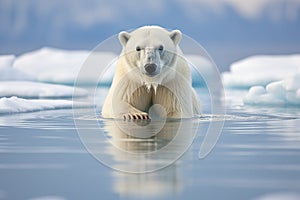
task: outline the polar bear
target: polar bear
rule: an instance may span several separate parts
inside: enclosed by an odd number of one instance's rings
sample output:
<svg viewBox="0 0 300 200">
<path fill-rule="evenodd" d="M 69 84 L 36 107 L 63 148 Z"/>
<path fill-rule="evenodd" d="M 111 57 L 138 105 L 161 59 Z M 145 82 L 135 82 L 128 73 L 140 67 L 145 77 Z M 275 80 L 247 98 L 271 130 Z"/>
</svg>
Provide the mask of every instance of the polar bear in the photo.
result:
<svg viewBox="0 0 300 200">
<path fill-rule="evenodd" d="M 118 59 L 116 71 L 109 91 L 102 108 L 102 116 L 105 118 L 144 119 L 150 119 L 151 107 L 160 116 L 168 118 L 190 118 L 200 113 L 196 94 L 191 84 L 191 72 L 181 50 L 178 45 L 181 39 L 182 35 L 179 30 L 168 31 L 162 27 L 156 26 L 145 26 L 135 30 L 130 33 L 123 31 L 119 33 L 119 40 L 123 47 L 123 49 Z"/>
</svg>

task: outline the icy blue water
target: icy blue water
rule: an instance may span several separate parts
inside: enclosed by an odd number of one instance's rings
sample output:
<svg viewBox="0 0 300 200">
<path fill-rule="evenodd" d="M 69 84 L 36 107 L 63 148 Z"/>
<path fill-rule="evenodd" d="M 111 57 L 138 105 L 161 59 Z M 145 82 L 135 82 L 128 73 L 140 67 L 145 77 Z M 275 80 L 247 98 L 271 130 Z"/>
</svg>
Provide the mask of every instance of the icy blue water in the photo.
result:
<svg viewBox="0 0 300 200">
<path fill-rule="evenodd" d="M 239 101 L 231 98 L 228 103 L 225 125 L 217 144 L 211 153 L 204 159 L 198 159 L 199 148 L 203 141 L 204 133 L 209 123 L 214 117 L 206 115 L 196 120 L 200 127 L 192 144 L 185 154 L 174 164 L 166 168 L 152 173 L 139 174 L 121 173 L 102 164 L 89 153 L 81 141 L 74 124 L 73 113 L 72 109 L 44 111 L 0 116 L 0 199 L 276 199 L 300 199 L 300 109 L 296 107 L 290 107 L 282 108 L 241 106 Z M 131 140 L 119 136 L 118 145 L 128 148 L 133 151 L 147 151 L 157 148 L 169 141 L 167 137 L 156 140 Z M 133 161 L 120 156 L 117 152 L 109 151 L 112 145 L 106 141 L 96 141 L 103 146 L 103 153 L 117 164 L 131 166 Z M 159 164 L 163 161 L 162 157 L 159 161 L 151 160 L 153 165 Z M 84 110 L 77 110 L 82 112 L 82 119 L 87 121 Z M 103 120 L 98 120 L 100 126 L 108 122 Z M 173 127 L 173 122 L 167 122 L 166 126 Z M 98 127 L 88 127 L 96 132 Z M 237 92 L 236 96 L 242 95 Z M 194 126 L 189 126 L 191 130 Z"/>
</svg>

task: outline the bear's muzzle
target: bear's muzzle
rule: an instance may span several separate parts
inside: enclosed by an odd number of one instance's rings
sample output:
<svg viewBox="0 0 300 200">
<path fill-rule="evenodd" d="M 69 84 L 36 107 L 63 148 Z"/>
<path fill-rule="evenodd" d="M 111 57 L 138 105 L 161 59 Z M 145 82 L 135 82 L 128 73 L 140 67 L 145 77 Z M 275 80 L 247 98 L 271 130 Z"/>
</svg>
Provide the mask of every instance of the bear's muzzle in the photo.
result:
<svg viewBox="0 0 300 200">
<path fill-rule="evenodd" d="M 151 64 L 147 64 L 144 66 L 146 73 L 147 71 L 147 75 L 152 76 L 156 75 L 157 73 L 156 74 L 157 65 L 153 63 L 149 63 Z"/>
</svg>

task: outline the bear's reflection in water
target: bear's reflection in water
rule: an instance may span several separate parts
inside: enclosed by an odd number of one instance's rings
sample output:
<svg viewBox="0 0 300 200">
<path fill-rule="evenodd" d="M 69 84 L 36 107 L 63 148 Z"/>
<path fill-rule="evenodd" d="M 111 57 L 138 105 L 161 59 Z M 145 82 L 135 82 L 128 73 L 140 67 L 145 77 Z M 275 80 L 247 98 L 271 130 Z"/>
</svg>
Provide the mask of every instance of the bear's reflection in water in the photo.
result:
<svg viewBox="0 0 300 200">
<path fill-rule="evenodd" d="M 112 168 L 117 169 L 113 173 L 116 179 L 114 189 L 121 195 L 135 195 L 158 196 L 170 192 L 175 193 L 180 192 L 183 186 L 183 182 L 180 178 L 180 174 L 178 168 L 178 160 L 190 146 L 197 132 L 198 126 L 198 120 L 188 119 L 174 119 L 165 121 L 156 120 L 148 121 L 142 120 L 128 121 L 104 120 L 104 129 L 107 135 L 109 145 L 106 145 L 106 153 L 110 155 L 113 162 Z M 137 174 L 123 173 L 124 172 L 138 173 Z M 153 173 L 143 173 L 154 171 Z"/>
<path fill-rule="evenodd" d="M 139 120 L 135 120 L 131 122 L 127 121 L 121 121 L 110 123 L 105 122 L 105 130 L 108 130 L 107 135 L 111 138 L 111 142 L 113 146 L 118 148 L 129 153 L 150 153 L 156 151 L 169 144 L 174 138 L 176 136 L 179 125 L 179 122 L 173 122 L 165 123 L 165 121 L 159 121 Z"/>
</svg>

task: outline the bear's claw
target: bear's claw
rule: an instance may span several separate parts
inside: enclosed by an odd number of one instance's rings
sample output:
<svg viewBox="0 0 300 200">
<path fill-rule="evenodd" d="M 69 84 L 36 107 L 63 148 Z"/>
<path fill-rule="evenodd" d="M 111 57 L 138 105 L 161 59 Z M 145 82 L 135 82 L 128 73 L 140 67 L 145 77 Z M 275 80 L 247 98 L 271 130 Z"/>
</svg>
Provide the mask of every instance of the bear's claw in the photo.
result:
<svg viewBox="0 0 300 200">
<path fill-rule="evenodd" d="M 140 119 L 144 119 L 149 120 L 150 118 L 150 116 L 146 113 L 138 113 L 134 114 L 128 113 L 123 115 L 123 119 L 125 120 L 130 119 L 128 120 L 133 119 L 133 120 Z"/>
</svg>

